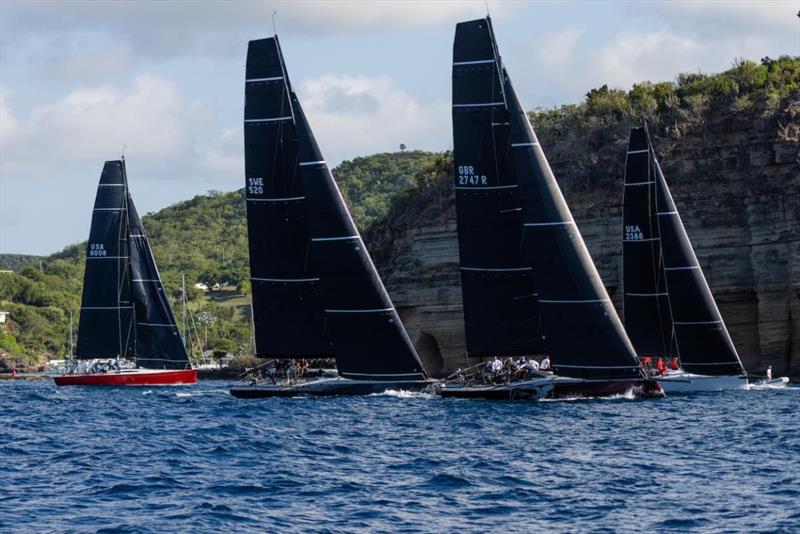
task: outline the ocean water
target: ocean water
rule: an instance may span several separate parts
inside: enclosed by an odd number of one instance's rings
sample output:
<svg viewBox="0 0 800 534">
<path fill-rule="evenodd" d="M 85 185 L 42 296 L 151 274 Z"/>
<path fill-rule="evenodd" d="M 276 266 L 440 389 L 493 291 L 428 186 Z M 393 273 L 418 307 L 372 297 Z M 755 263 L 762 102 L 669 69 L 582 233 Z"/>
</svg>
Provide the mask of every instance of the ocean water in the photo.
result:
<svg viewBox="0 0 800 534">
<path fill-rule="evenodd" d="M 800 532 L 800 389 L 738 391 L 654 400 L 614 399 L 500 402 L 444 399 L 416 394 L 390 394 L 356 398 L 236 400 L 228 395 L 225 382 L 207 381 L 192 387 L 107 389 L 95 388 L 57 388 L 48 382 L 0 382 L 0 532 L 433 532 L 732 531 Z"/>
</svg>

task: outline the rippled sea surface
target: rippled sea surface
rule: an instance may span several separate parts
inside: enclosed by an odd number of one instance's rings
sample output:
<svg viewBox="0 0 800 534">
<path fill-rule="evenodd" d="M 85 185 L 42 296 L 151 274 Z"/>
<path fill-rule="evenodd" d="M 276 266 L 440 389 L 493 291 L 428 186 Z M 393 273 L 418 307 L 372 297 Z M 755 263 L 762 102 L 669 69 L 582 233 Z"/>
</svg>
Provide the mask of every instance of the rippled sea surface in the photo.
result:
<svg viewBox="0 0 800 534">
<path fill-rule="evenodd" d="M 800 532 L 800 388 L 703 394 L 657 400 L 607 399 L 543 402 L 501 402 L 441 399 L 424 395 L 392 394 L 355 398 L 238 400 L 228 396 L 225 382 L 207 381 L 192 387 L 130 388 L 57 388 L 49 382 L 0 382 L 0 532 L 352 532 L 407 531 L 411 532 L 652 531 L 767 531 Z"/>
</svg>

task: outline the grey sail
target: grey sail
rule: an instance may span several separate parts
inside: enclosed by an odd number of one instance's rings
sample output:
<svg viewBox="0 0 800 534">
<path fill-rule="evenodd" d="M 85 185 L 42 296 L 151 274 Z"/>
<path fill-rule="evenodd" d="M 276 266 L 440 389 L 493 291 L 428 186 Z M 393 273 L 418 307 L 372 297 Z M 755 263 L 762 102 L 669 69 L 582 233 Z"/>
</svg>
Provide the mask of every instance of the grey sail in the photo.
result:
<svg viewBox="0 0 800 534">
<path fill-rule="evenodd" d="M 130 293 L 129 248 L 128 244 L 127 187 L 122 161 L 107 161 L 104 165 L 97 191 L 93 212 L 90 233 L 86 251 L 86 262 L 78 334 L 76 357 L 82 359 L 105 358 L 116 356 L 133 356 L 135 349 L 134 321 Z"/>
<path fill-rule="evenodd" d="M 247 219 L 256 352 L 264 357 L 301 358 L 332 355 L 332 348 L 324 333 L 324 316 L 318 276 L 311 271 L 307 208 L 307 202 L 298 161 L 296 130 L 290 99 L 291 89 L 277 37 L 250 41 L 247 54 L 244 127 Z"/>
<path fill-rule="evenodd" d="M 709 375 L 739 375 L 744 373 L 743 366 L 705 278 L 659 165 L 653 154 L 656 191 L 656 205 L 666 281 L 676 343 L 681 366 L 687 372 Z"/>
<path fill-rule="evenodd" d="M 546 347 L 540 331 L 540 318 L 532 267 L 520 248 L 523 230 L 517 183 L 511 156 L 509 110 L 506 105 L 499 61 L 489 19 L 457 24 L 453 53 L 453 140 L 455 190 L 461 278 L 467 351 L 472 356 L 513 355 L 542 353 Z"/>
<path fill-rule="evenodd" d="M 650 144 L 648 133 L 645 127 L 631 129 L 626 160 L 623 200 L 623 227 L 622 238 L 623 252 L 624 316 L 625 328 L 639 356 L 670 358 L 674 355 L 671 315 L 664 271 L 656 205 L 655 157 Z"/>
<path fill-rule="evenodd" d="M 135 354 L 137 367 L 149 369 L 189 369 L 191 365 L 166 294 L 143 226 L 130 195 L 127 201 L 128 210 L 131 276 L 131 294 L 136 320 Z"/>
<path fill-rule="evenodd" d="M 458 58 L 464 69 L 488 65 L 487 77 L 494 76 L 493 68 L 501 74 L 502 85 L 476 83 L 454 96 L 454 106 L 497 117 L 497 109 L 507 109 L 509 132 L 503 146 L 499 147 L 507 161 L 500 168 L 513 174 L 508 183 L 516 185 L 523 226 L 521 242 L 516 245 L 527 265 L 531 266 L 541 319 L 541 331 L 544 335 L 555 373 L 565 376 L 600 380 L 637 379 L 641 377 L 639 362 L 606 291 L 528 120 L 499 57 L 489 17 L 459 24 L 456 32 L 476 53 Z M 475 166 L 475 175 L 488 176 L 492 171 Z"/>
</svg>

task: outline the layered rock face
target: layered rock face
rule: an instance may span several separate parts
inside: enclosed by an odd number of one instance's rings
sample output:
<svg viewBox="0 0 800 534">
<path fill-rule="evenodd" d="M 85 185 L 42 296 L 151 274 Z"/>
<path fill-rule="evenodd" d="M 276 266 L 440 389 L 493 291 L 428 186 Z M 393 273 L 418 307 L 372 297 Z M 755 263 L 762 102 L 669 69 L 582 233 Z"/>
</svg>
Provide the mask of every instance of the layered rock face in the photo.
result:
<svg viewBox="0 0 800 534">
<path fill-rule="evenodd" d="M 800 376 L 800 102 L 788 108 L 767 118 L 741 115 L 704 123 L 651 127 L 651 137 L 676 203 L 721 312 L 747 370 L 758 374 L 771 364 L 774 375 Z M 376 264 L 415 344 L 431 371 L 441 375 L 476 362 L 466 361 L 460 286 L 455 206 L 451 178 L 439 181 L 371 227 L 365 236 Z M 628 126 L 622 125 L 560 135 L 538 132 L 541 142 L 590 251 L 613 300 L 621 313 L 621 219 L 622 187 Z"/>
</svg>

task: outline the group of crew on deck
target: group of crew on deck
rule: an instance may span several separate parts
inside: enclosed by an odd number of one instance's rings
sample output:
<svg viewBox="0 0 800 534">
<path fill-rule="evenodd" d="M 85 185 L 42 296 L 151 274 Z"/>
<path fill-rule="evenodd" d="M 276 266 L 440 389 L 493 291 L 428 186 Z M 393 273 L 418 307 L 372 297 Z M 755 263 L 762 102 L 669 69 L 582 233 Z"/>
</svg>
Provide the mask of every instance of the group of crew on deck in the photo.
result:
<svg viewBox="0 0 800 534">
<path fill-rule="evenodd" d="M 676 370 L 680 369 L 679 359 L 677 357 L 673 357 L 669 360 L 665 358 L 657 357 L 654 362 L 652 357 L 642 357 L 640 360 L 642 367 L 647 375 L 652 376 L 662 376 L 666 374 L 671 370 Z"/>
<path fill-rule="evenodd" d="M 319 376 L 326 370 L 335 368 L 335 360 L 330 358 L 302 359 L 290 359 L 283 358 L 272 360 L 258 367 L 245 370 L 251 386 L 264 381 L 268 381 L 274 384 L 282 383 L 286 385 L 293 385 L 302 379 Z"/>
<path fill-rule="evenodd" d="M 534 359 L 523 356 L 520 359 L 508 358 L 501 359 L 496 356 L 485 362 L 484 366 L 482 378 L 485 382 L 494 384 L 501 383 L 508 383 L 514 381 L 530 379 L 543 376 L 551 371 L 551 365 L 549 357 L 545 356 L 540 362 Z"/>
</svg>

